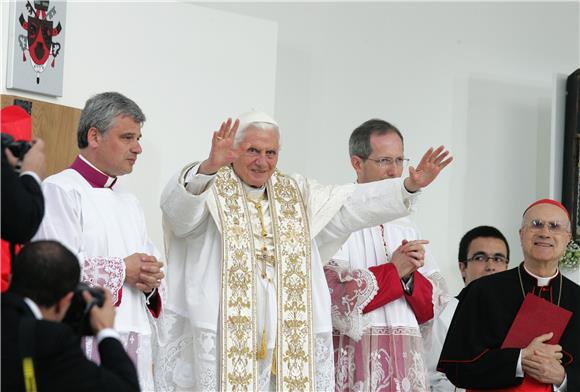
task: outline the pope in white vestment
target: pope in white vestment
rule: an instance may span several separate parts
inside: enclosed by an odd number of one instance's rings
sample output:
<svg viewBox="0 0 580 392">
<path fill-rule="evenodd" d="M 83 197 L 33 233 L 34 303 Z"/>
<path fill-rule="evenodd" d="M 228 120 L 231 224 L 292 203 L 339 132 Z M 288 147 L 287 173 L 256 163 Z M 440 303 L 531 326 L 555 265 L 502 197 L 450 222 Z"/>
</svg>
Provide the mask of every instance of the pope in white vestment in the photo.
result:
<svg viewBox="0 0 580 392">
<path fill-rule="evenodd" d="M 89 128 L 84 137 L 89 139 L 87 145 L 80 144 L 81 153 L 70 167 L 45 179 L 43 186 L 45 201 L 45 216 L 34 240 L 49 239 L 61 242 L 77 256 L 81 264 L 81 281 L 93 286 L 101 286 L 111 291 L 114 303 L 117 308 L 114 328 L 119 332 L 125 348 L 137 368 L 142 391 L 154 391 L 152 368 L 153 347 L 152 343 L 155 321 L 161 311 L 163 289 L 157 290 L 160 284 L 156 278 L 153 286 L 146 289 L 148 293 L 127 282 L 132 269 L 126 265 L 125 258 L 135 254 L 141 254 L 151 260 L 141 265 L 159 271 L 160 264 L 155 260 L 160 254 L 148 236 L 143 211 L 137 198 L 116 184 L 118 175 L 130 172 L 137 156 L 142 151 L 138 142 L 142 120 L 133 113 L 141 113 L 135 103 L 117 93 L 102 93 L 87 101 L 78 130 Z M 84 124 L 83 116 L 100 118 L 99 106 L 103 102 L 116 108 L 121 114 L 112 118 L 110 129 L 97 135 L 93 125 Z M 83 342 L 83 350 L 90 359 L 99 362 L 97 343 L 93 338 L 85 338 Z M 111 143 L 117 143 L 125 149 L 125 154 L 121 154 L 118 149 L 112 154 Z M 150 276 L 160 278 L 163 274 L 158 272 Z M 137 268 L 137 273 L 148 274 L 143 270 Z M 101 162 L 105 156 L 108 163 Z M 131 136 L 130 143 L 125 141 Z"/>
<path fill-rule="evenodd" d="M 324 265 L 353 231 L 406 215 L 410 211 L 417 193 L 411 193 L 428 184 L 435 178 L 429 169 L 422 171 L 418 181 L 397 179 L 362 185 L 324 186 L 298 175 L 288 176 L 276 171 L 279 136 L 277 124 L 264 113 L 253 112 L 240 116 L 239 134 L 236 138 L 237 123 L 225 122 L 213 136 L 210 157 L 205 161 L 186 166 L 169 181 L 161 197 L 168 266 L 168 298 L 162 319 L 160 346 L 155 372 L 157 387 L 163 390 L 213 391 L 218 390 L 333 390 L 334 382 L 330 297 L 323 269 Z"/>
</svg>

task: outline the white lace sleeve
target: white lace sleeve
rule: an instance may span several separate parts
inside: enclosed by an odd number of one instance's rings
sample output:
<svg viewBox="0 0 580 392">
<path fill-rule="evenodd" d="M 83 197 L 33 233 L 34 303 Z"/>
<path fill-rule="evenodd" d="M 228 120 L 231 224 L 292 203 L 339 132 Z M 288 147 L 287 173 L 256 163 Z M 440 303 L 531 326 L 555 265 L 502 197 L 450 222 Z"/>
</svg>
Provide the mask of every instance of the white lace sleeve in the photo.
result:
<svg viewBox="0 0 580 392">
<path fill-rule="evenodd" d="M 441 314 L 452 297 L 449 293 L 445 279 L 439 271 L 437 271 L 425 277 L 432 283 L 433 293 L 434 317 L 437 317 Z"/>
<path fill-rule="evenodd" d="M 98 286 L 106 288 L 112 293 L 112 302 L 117 305 L 119 294 L 125 279 L 125 263 L 122 257 L 89 257 L 84 259 L 81 280 L 92 287 Z"/>
<path fill-rule="evenodd" d="M 423 341 L 425 352 L 430 352 L 432 348 L 433 332 L 434 325 L 437 320 L 445 309 L 448 303 L 452 298 L 448 292 L 446 281 L 439 271 L 436 271 L 425 277 L 432 283 L 432 298 L 434 317 L 426 323 L 420 325 L 421 333 L 423 337 Z"/>
<path fill-rule="evenodd" d="M 367 317 L 363 315 L 363 310 L 378 292 L 379 286 L 373 273 L 367 269 L 359 269 L 353 270 L 343 267 L 332 261 L 324 267 L 326 277 L 331 296 L 332 305 L 331 309 L 333 327 L 341 333 L 346 335 L 357 341 L 360 339 L 368 325 Z"/>
</svg>

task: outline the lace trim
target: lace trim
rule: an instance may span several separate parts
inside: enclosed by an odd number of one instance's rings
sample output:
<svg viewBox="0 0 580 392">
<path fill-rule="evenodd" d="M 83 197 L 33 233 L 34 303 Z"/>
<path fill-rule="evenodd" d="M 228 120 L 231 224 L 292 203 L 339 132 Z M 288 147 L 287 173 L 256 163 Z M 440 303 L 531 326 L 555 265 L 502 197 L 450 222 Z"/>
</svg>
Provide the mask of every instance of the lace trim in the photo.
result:
<svg viewBox="0 0 580 392">
<path fill-rule="evenodd" d="M 421 331 L 417 327 L 407 326 L 373 326 L 368 334 L 370 336 L 406 336 L 422 338 Z M 367 335 L 367 333 L 364 334 Z"/>
<path fill-rule="evenodd" d="M 203 392 L 208 391 L 219 391 L 220 372 L 221 368 L 219 350 L 219 335 L 208 329 L 192 327 L 187 318 L 176 314 L 167 309 L 159 318 L 161 326 L 157 344 L 155 345 L 156 353 L 154 364 L 155 390 L 164 392 L 185 391 Z M 334 355 L 331 332 L 314 334 L 313 349 L 315 369 L 313 387 L 318 392 L 334 392 Z M 272 350 L 268 350 L 266 359 L 257 362 L 259 378 L 258 391 L 276 391 L 276 378 L 271 374 Z"/>
<path fill-rule="evenodd" d="M 97 286 L 107 288 L 112 294 L 112 301 L 115 305 L 118 301 L 121 289 L 125 280 L 125 264 L 123 259 L 119 257 L 102 257 L 91 257 L 85 258 L 82 270 L 81 280 L 90 286 L 93 287 Z"/>
<path fill-rule="evenodd" d="M 331 306 L 333 327 L 356 341 L 359 341 L 364 332 L 369 326 L 369 318 L 363 314 L 363 310 L 377 294 L 379 289 L 378 283 L 373 273 L 366 269 L 361 269 L 351 270 L 341 266 L 335 261 L 331 261 L 325 268 L 325 272 L 329 288 L 331 293 L 332 307 Z"/>
<path fill-rule="evenodd" d="M 434 307 L 434 318 L 437 318 L 440 313 L 444 310 L 447 304 L 452 297 L 447 293 L 449 293 L 448 288 L 446 282 L 444 278 L 439 271 L 438 271 L 425 277 L 432 283 L 433 291 L 432 300 Z"/>
<path fill-rule="evenodd" d="M 171 392 L 183 390 L 201 392 L 219 390 L 219 375 L 217 348 L 216 344 L 217 336 L 215 332 L 205 329 L 196 328 L 192 329 L 187 319 L 174 313 L 169 310 L 162 313 L 159 320 L 160 330 L 158 337 L 157 349 L 154 373 L 156 386 L 155 391 Z"/>
<path fill-rule="evenodd" d="M 330 333 L 326 334 L 316 334 L 315 339 L 315 386 L 315 391 L 333 391 L 335 378 L 332 344 L 332 337 Z"/>
<path fill-rule="evenodd" d="M 427 322 L 420 325 L 421 336 L 423 336 L 424 348 L 426 352 L 431 352 L 433 336 L 433 328 L 436 321 L 444 310 L 452 297 L 448 294 L 448 290 L 446 282 L 440 272 L 437 271 L 425 277 L 432 283 L 432 298 L 434 317 Z"/>
<path fill-rule="evenodd" d="M 406 336 L 390 336 L 382 334 L 377 328 L 372 328 L 371 333 L 365 333 L 358 343 L 346 336 L 335 337 L 335 360 L 336 384 L 335 391 L 339 392 L 362 391 L 406 392 L 429 392 L 426 376 L 426 368 L 421 350 L 421 338 Z"/>
</svg>

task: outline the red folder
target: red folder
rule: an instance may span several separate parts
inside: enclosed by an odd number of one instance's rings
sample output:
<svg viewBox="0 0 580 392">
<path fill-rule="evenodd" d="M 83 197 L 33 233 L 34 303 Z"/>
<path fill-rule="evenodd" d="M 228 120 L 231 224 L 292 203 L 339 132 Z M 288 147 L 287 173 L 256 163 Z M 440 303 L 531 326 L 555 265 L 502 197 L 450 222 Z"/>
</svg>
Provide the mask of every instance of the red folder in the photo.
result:
<svg viewBox="0 0 580 392">
<path fill-rule="evenodd" d="M 561 337 L 572 315 L 572 312 L 555 305 L 529 292 L 525 298 L 502 344 L 501 349 L 508 348 L 526 348 L 532 340 L 539 336 L 550 332 L 554 333 L 553 337 L 546 343 L 551 344 L 558 344 Z"/>
</svg>

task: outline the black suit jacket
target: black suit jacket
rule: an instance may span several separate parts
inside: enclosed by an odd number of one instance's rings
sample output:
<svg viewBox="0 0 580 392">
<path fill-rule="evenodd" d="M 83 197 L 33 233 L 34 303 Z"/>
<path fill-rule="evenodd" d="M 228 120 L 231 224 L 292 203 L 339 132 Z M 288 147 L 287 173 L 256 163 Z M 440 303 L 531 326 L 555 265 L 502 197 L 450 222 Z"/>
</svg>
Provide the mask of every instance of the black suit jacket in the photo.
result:
<svg viewBox="0 0 580 392">
<path fill-rule="evenodd" d="M 135 367 L 118 340 L 106 337 L 99 345 L 101 362 L 100 366 L 87 359 L 81 349 L 80 340 L 66 324 L 43 320 L 35 320 L 35 349 L 34 364 L 38 391 L 104 391 L 108 392 L 121 391 L 139 391 L 139 384 Z M 1 327 L 1 391 L 24 391 L 22 364 L 18 345 L 20 320 L 24 317 L 35 318 L 22 298 L 11 293 L 4 293 L 1 299 L 2 312 Z"/>
<path fill-rule="evenodd" d="M 1 238 L 12 243 L 19 244 L 27 242 L 34 236 L 42 220 L 44 213 L 44 200 L 41 187 L 33 177 L 28 175 L 20 176 L 10 165 L 4 157 L 4 153 L 2 150 L 1 183 L 1 209 L 2 213 L 1 226 Z"/>
</svg>

